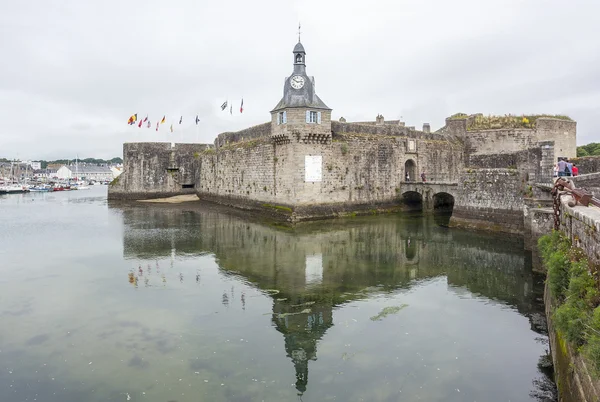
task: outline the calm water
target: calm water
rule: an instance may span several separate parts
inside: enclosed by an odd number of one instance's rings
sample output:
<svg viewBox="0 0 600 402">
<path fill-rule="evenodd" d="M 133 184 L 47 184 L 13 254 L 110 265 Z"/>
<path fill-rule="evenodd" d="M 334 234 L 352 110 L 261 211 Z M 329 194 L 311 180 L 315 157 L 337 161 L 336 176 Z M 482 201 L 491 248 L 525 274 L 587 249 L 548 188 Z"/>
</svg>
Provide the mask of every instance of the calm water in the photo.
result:
<svg viewBox="0 0 600 402">
<path fill-rule="evenodd" d="M 529 260 L 519 241 L 443 228 L 422 217 L 383 216 L 310 224 L 291 230 L 245 221 L 210 207 L 148 205 L 113 207 L 106 203 L 106 187 L 97 186 L 88 191 L 0 196 L 0 401 L 239 401 L 538 401 L 546 383 L 536 365 L 546 351 L 548 342 L 541 328 L 541 279 L 532 275 Z"/>
</svg>

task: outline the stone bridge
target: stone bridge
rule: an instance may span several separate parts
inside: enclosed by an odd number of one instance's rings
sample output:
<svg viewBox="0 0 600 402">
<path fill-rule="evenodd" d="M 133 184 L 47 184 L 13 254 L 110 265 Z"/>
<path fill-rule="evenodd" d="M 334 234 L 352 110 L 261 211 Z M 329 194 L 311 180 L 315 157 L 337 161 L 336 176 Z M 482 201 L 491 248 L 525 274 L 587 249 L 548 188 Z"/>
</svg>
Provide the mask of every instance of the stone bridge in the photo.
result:
<svg viewBox="0 0 600 402">
<path fill-rule="evenodd" d="M 433 210 L 438 208 L 451 209 L 453 208 L 455 200 L 458 195 L 458 182 L 403 182 L 400 186 L 400 191 L 403 203 L 408 206 L 415 209 Z"/>
</svg>

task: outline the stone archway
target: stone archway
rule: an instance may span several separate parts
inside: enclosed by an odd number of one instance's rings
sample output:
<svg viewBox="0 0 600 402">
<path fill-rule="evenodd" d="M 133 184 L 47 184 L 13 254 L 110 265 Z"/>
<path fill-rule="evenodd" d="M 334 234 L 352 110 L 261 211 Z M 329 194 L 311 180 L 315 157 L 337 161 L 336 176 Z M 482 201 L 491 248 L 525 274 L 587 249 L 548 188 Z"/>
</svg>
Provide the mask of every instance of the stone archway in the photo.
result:
<svg viewBox="0 0 600 402">
<path fill-rule="evenodd" d="M 415 161 L 411 159 L 410 159 L 405 162 L 404 177 L 404 181 L 416 181 L 416 175 L 417 169 Z M 408 173 L 409 180 L 407 180 L 407 175 Z"/>
<path fill-rule="evenodd" d="M 443 226 L 448 226 L 451 217 L 453 212 L 454 202 L 455 202 L 454 198 L 451 194 L 444 192 L 440 192 L 433 195 L 433 205 L 434 219 L 437 224 Z"/>
<path fill-rule="evenodd" d="M 423 199 L 422 195 L 418 192 L 414 191 L 408 191 L 402 194 L 401 202 L 404 207 L 408 210 L 413 211 L 419 211 L 423 210 Z"/>
</svg>

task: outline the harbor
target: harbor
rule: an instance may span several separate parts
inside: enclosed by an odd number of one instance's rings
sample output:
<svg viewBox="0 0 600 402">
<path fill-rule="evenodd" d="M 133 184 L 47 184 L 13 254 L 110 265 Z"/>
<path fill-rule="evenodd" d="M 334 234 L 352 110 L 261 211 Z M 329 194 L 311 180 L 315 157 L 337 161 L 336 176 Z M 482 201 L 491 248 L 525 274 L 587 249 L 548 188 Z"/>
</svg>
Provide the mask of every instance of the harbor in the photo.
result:
<svg viewBox="0 0 600 402">
<path fill-rule="evenodd" d="M 432 217 L 418 214 L 396 214 L 307 223 L 291 229 L 232 215 L 224 208 L 203 202 L 114 204 L 106 201 L 107 186 L 91 186 L 90 191 L 14 194 L 0 196 L 0 283 L 2 327 L 11 328 L 0 337 L 0 401 L 44 400 L 49 402 L 102 401 L 322 401 L 326 400 L 361 401 L 540 401 L 552 394 L 553 383 L 537 363 L 549 352 L 541 297 L 544 277 L 532 273 L 530 255 L 523 250 L 522 240 L 437 226 Z"/>
<path fill-rule="evenodd" d="M 0 162 L 0 194 L 9 194 L 35 192 L 67 191 L 76 190 L 89 190 L 92 185 L 107 185 L 122 172 L 120 166 L 97 166 L 80 165 L 76 158 L 73 165 L 61 165 L 58 169 L 46 168 L 42 169 L 40 162 L 22 161 Z"/>
</svg>

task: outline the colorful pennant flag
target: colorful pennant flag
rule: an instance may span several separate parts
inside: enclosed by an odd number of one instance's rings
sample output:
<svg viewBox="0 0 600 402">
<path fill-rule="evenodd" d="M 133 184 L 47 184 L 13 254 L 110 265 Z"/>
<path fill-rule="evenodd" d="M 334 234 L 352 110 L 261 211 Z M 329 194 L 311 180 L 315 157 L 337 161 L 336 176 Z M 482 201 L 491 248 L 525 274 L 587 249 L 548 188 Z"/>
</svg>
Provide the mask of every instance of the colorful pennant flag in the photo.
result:
<svg viewBox="0 0 600 402">
<path fill-rule="evenodd" d="M 143 120 L 140 120 L 138 126 L 140 129 L 143 123 Z"/>
<path fill-rule="evenodd" d="M 180 118 L 179 124 L 182 124 L 182 115 Z"/>
<path fill-rule="evenodd" d="M 163 117 L 160 123 L 163 124 L 166 122 L 166 116 L 163 116 Z"/>
<path fill-rule="evenodd" d="M 151 127 L 151 123 L 149 120 L 147 123 L 147 128 L 150 128 Z"/>
<path fill-rule="evenodd" d="M 156 131 L 160 130 L 159 129 L 159 125 L 161 123 L 158 121 L 157 120 Z"/>
<path fill-rule="evenodd" d="M 148 121 L 148 114 L 144 119 L 143 121 L 145 122 Z"/>
<path fill-rule="evenodd" d="M 243 113 L 243 99 L 242 97 L 240 108 L 240 113 Z"/>
<path fill-rule="evenodd" d="M 232 116 L 232 103 L 230 106 L 230 113 Z"/>
<path fill-rule="evenodd" d="M 225 101 L 221 106 L 222 111 L 226 109 L 228 104 L 228 101 Z"/>
<path fill-rule="evenodd" d="M 173 126 L 171 123 L 170 130 L 172 133 L 173 131 Z"/>
<path fill-rule="evenodd" d="M 195 121 L 197 126 L 200 120 L 197 114 L 196 116 L 196 120 Z"/>
<path fill-rule="evenodd" d="M 130 117 L 128 121 L 128 124 L 131 125 L 133 125 L 137 119 L 137 114 L 135 114 L 131 116 Z"/>
</svg>

